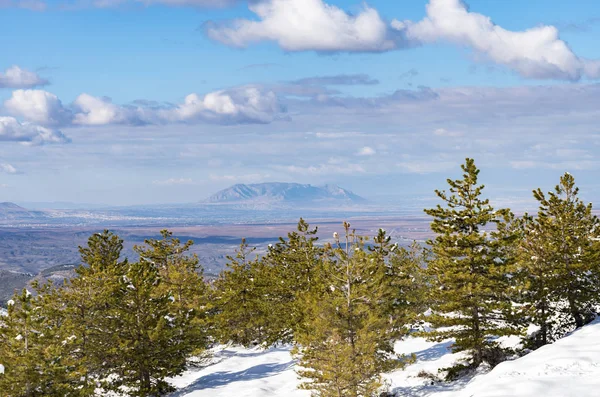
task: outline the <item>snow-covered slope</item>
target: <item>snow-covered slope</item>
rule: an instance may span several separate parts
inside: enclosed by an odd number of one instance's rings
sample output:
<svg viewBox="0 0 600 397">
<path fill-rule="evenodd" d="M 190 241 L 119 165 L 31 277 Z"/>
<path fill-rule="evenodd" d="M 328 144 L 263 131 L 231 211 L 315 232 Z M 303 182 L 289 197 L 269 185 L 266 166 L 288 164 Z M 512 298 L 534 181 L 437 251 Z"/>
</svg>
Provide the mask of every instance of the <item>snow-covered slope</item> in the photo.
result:
<svg viewBox="0 0 600 397">
<path fill-rule="evenodd" d="M 311 392 L 297 390 L 297 376 L 293 369 L 294 362 L 291 357 L 289 348 L 275 348 L 267 350 L 258 349 L 227 348 L 216 350 L 212 365 L 199 370 L 191 370 L 170 382 L 180 390 L 171 395 L 171 397 L 262 397 L 274 396 L 297 397 L 309 397 Z"/>
<path fill-rule="evenodd" d="M 555 343 L 537 350 L 524 357 L 501 364 L 488 373 L 481 371 L 474 377 L 468 377 L 452 383 L 437 383 L 418 375 L 424 373 L 436 375 L 439 368 L 449 367 L 462 358 L 462 354 L 450 354 L 451 341 L 438 343 L 429 342 L 422 338 L 409 338 L 396 344 L 396 352 L 403 354 L 415 353 L 418 361 L 404 369 L 384 375 L 396 396 L 422 397 L 426 396 L 447 397 L 600 397 L 600 319 Z M 310 392 L 296 389 L 299 381 L 294 370 L 294 362 L 290 356 L 288 347 L 267 350 L 234 348 L 229 347 L 216 350 L 212 364 L 202 369 L 190 370 L 171 381 L 179 390 L 170 396 L 175 397 L 269 397 L 273 396 L 296 397 L 310 397 Z M 503 341 L 505 346 L 517 344 L 518 338 L 508 338 Z"/>
<path fill-rule="evenodd" d="M 449 393 L 442 393 L 438 397 L 528 397 L 532 396 L 555 397 L 593 397 L 600 396 L 600 319 L 593 323 L 554 343 L 543 347 L 517 360 L 502 363 L 487 374 L 476 377 L 462 390 Z"/>
</svg>

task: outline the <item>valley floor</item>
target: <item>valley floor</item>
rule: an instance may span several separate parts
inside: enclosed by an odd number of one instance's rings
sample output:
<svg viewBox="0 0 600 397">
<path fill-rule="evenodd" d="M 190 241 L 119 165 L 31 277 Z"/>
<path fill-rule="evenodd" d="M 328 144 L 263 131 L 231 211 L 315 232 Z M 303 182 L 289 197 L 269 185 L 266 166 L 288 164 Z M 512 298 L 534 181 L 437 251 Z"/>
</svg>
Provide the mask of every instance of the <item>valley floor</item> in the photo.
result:
<svg viewBox="0 0 600 397">
<path fill-rule="evenodd" d="M 449 350 L 452 341 L 441 343 L 429 342 L 422 338 L 409 338 L 396 344 L 397 353 L 409 354 L 414 352 L 418 361 L 401 371 L 397 371 L 384 375 L 398 396 L 409 397 L 433 396 L 438 397 L 527 397 L 533 396 L 556 397 L 597 397 L 600 393 L 600 319 L 551 345 L 546 346 L 519 359 L 502 363 L 489 372 L 481 371 L 476 375 L 451 383 L 437 383 L 416 375 L 423 371 L 436 374 L 438 369 L 450 366 L 461 358 L 461 354 L 452 354 Z M 170 397 L 267 397 L 274 396 L 297 397 L 309 397 L 311 392 L 296 389 L 299 381 L 294 369 L 294 362 L 289 353 L 289 348 L 275 348 L 267 350 L 228 347 L 217 349 L 210 365 L 200 369 L 193 369 L 170 381 L 179 389 Z M 502 341 L 505 345 L 515 344 L 515 338 Z"/>
</svg>

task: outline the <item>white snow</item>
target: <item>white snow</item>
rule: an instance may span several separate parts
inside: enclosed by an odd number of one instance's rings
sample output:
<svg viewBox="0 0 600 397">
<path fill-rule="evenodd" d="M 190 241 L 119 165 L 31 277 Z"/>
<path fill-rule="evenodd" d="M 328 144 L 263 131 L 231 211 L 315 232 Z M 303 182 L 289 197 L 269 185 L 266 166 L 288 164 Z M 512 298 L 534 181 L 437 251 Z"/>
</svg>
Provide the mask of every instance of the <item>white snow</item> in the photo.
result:
<svg viewBox="0 0 600 397">
<path fill-rule="evenodd" d="M 383 375 L 397 396 L 422 397 L 426 396 L 443 397 L 527 397 L 532 396 L 555 397 L 597 397 L 600 392 L 600 319 L 551 345 L 541 348 L 519 359 L 502 363 L 488 373 L 485 367 L 473 375 L 452 383 L 438 382 L 416 375 L 426 373 L 439 376 L 438 369 L 451 366 L 465 356 L 461 353 L 453 354 L 449 351 L 452 341 L 430 342 L 422 338 L 409 338 L 396 344 L 395 349 L 400 354 L 415 354 L 418 360 L 404 369 Z M 187 370 L 183 375 L 170 380 L 179 390 L 170 397 L 269 397 L 273 396 L 296 397 L 309 397 L 311 392 L 297 389 L 299 382 L 290 353 L 290 347 L 275 348 L 266 350 L 234 347 L 222 347 L 215 350 L 212 362 L 203 368 Z M 502 338 L 503 345 L 516 345 L 519 338 Z"/>
<path fill-rule="evenodd" d="M 274 396 L 297 397 L 309 397 L 311 392 L 297 390 L 298 381 L 297 376 L 293 369 L 294 362 L 290 355 L 290 348 L 273 348 L 268 350 L 258 349 L 247 349 L 236 347 L 219 348 L 214 352 L 213 363 L 205 368 L 188 371 L 181 376 L 170 380 L 179 390 L 169 396 L 176 397 L 259 397 Z"/>
<path fill-rule="evenodd" d="M 462 390 L 458 392 L 440 394 L 439 397 L 499 397 L 503 396 L 520 397 L 533 396 L 556 397 L 594 397 L 600 395 L 600 345 L 598 341 L 600 337 L 600 319 L 595 322 L 552 344 L 543 347 L 517 360 L 502 363 L 487 374 L 477 377 Z"/>
</svg>

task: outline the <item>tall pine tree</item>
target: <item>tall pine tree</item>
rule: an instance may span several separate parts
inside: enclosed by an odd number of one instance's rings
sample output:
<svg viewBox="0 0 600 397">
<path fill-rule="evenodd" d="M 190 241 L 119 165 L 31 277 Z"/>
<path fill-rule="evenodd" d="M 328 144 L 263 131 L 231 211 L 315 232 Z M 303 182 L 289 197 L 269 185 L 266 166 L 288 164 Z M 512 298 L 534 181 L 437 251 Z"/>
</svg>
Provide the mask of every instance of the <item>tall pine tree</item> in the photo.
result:
<svg viewBox="0 0 600 397">
<path fill-rule="evenodd" d="M 312 390 L 314 396 L 327 397 L 369 397 L 378 395 L 383 385 L 381 373 L 403 364 L 394 356 L 393 343 L 398 336 L 397 325 L 390 321 L 390 307 L 386 302 L 391 298 L 389 277 L 382 255 L 387 256 L 389 251 L 384 252 L 380 249 L 373 252 L 366 248 L 364 238 L 357 236 L 348 223 L 344 223 L 345 237 L 334 246 L 326 246 L 326 255 L 323 260 L 322 281 L 327 287 L 324 293 L 303 295 L 304 319 L 295 336 L 297 344 L 294 352 L 300 358 L 298 374 L 306 379 L 300 388 Z M 380 235 L 382 244 L 386 244 L 387 238 Z"/>
<path fill-rule="evenodd" d="M 75 269 L 76 276 L 65 283 L 64 287 L 60 289 L 58 298 L 64 310 L 65 321 L 63 325 L 64 332 L 72 336 L 72 340 L 70 353 L 81 365 L 81 389 L 92 391 L 101 383 L 120 359 L 120 351 L 113 331 L 117 325 L 114 310 L 120 286 L 120 281 L 125 274 L 127 263 L 120 258 L 123 247 L 123 240 L 109 230 L 91 235 L 86 246 L 79 248 L 83 265 Z"/>
<path fill-rule="evenodd" d="M 433 313 L 428 319 L 435 329 L 429 336 L 435 340 L 454 339 L 453 351 L 468 351 L 470 358 L 470 366 L 479 366 L 484 360 L 496 365 L 495 353 L 497 346 L 492 337 L 516 334 L 520 333 L 506 322 L 506 314 L 512 312 L 511 296 L 507 295 L 510 278 L 509 273 L 509 263 L 506 253 L 510 238 L 504 233 L 505 225 L 512 217 L 508 209 L 494 210 L 487 199 L 481 197 L 484 186 L 478 184 L 479 170 L 472 159 L 467 158 L 465 164 L 461 166 L 463 173 L 462 179 L 454 180 L 448 179 L 449 192 L 436 190 L 436 194 L 445 204 L 424 211 L 432 217 L 431 228 L 437 237 L 427 242 L 432 252 L 426 268 L 432 285 L 431 298 Z"/>
<path fill-rule="evenodd" d="M 534 190 L 534 196 L 539 203 L 539 209 L 536 217 L 525 215 L 520 223 L 521 238 L 517 241 L 518 265 L 518 282 L 524 311 L 529 321 L 539 326 L 539 331 L 534 335 L 532 348 L 543 345 L 563 336 L 567 332 L 582 326 L 595 317 L 595 308 L 600 301 L 600 229 L 600 221 L 592 212 L 592 204 L 584 204 L 578 196 L 579 190 L 572 175 L 565 173 L 554 190 L 545 195 L 540 189 Z"/>
<path fill-rule="evenodd" d="M 186 327 L 179 330 L 181 342 L 181 352 L 185 354 L 193 353 L 206 358 L 206 351 L 209 341 L 209 328 L 207 315 L 208 307 L 208 289 L 203 277 L 203 269 L 196 254 L 190 255 L 189 251 L 193 244 L 192 239 L 182 244 L 180 240 L 173 237 L 173 233 L 167 230 L 161 230 L 162 239 L 145 239 L 145 246 L 135 246 L 134 249 L 145 262 L 152 263 L 158 270 L 161 280 L 156 292 L 170 294 L 176 315 L 181 318 L 185 318 Z"/>
</svg>

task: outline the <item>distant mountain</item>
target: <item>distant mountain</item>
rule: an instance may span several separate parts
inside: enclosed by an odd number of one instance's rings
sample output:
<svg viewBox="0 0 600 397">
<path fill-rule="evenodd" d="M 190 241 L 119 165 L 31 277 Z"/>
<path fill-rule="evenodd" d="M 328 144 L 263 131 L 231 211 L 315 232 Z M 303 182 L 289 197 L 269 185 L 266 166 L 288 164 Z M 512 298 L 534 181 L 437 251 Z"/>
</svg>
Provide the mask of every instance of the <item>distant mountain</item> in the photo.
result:
<svg viewBox="0 0 600 397">
<path fill-rule="evenodd" d="M 204 203 L 223 204 L 263 204 L 267 205 L 272 204 L 314 204 L 318 203 L 345 204 L 356 204 L 366 202 L 365 199 L 347 190 L 335 185 L 314 186 L 309 184 L 287 183 L 262 183 L 258 184 L 237 184 L 216 193 L 207 199 Z"/>
<path fill-rule="evenodd" d="M 0 205 L 0 220 L 9 220 L 18 219 L 35 218 L 43 215 L 43 213 L 28 210 L 13 203 L 9 202 L 2 202 Z"/>
</svg>

